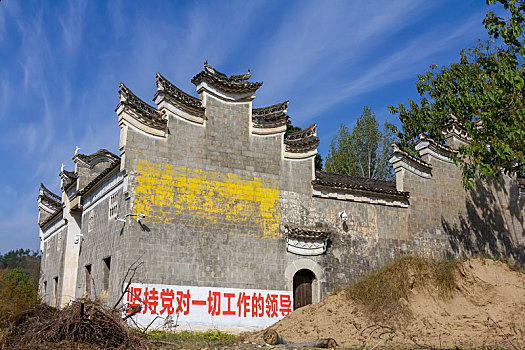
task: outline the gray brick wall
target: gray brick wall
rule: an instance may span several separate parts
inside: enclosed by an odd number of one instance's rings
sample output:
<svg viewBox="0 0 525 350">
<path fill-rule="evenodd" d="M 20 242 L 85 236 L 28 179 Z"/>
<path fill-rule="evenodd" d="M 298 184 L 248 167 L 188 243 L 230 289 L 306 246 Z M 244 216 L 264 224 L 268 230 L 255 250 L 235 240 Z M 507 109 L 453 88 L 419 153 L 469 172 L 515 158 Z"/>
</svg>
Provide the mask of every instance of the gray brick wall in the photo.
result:
<svg viewBox="0 0 525 350">
<path fill-rule="evenodd" d="M 51 305 L 60 305 L 61 301 L 62 280 L 64 264 L 64 252 L 66 243 L 67 231 L 67 226 L 65 226 L 49 237 L 44 243 L 41 261 L 41 271 L 39 279 L 39 288 L 40 294 L 43 298 L 43 301 Z M 56 287 L 57 293 L 55 296 L 55 277 L 59 283 Z"/>
<path fill-rule="evenodd" d="M 250 133 L 250 102 L 224 102 L 208 94 L 206 98 L 205 124 L 201 125 L 182 120 L 168 113 L 168 132 L 165 137 L 151 136 L 132 127 L 126 129 L 122 145 L 124 185 L 119 191 L 119 216 L 145 214 L 140 223 L 130 216 L 125 222 L 109 219 L 109 195 L 83 212 L 81 231 L 84 236 L 79 254 L 76 297 L 85 296 L 86 265 L 91 265 L 92 288 L 90 296 L 112 305 L 120 295 L 128 268 L 138 261 L 142 263 L 133 281 L 143 283 L 264 289 L 290 289 L 294 270 L 301 266 L 314 266 L 321 296 L 403 255 L 418 254 L 433 257 L 474 255 L 481 253 L 510 259 L 525 265 L 523 217 L 524 207 L 514 180 L 505 176 L 498 182 L 479 183 L 472 194 L 462 188 L 461 174 L 454 164 L 426 155 L 424 160 L 432 164 L 432 178 L 426 179 L 406 171 L 403 182 L 410 195 L 407 207 L 380 204 L 380 195 L 368 194 L 363 202 L 317 197 L 312 187 L 314 159 L 294 160 L 283 158 L 283 135 L 256 136 Z M 321 226 L 331 231 L 325 255 L 303 256 L 287 252 L 285 225 Z M 42 264 L 43 278 L 47 280 L 47 296 L 51 295 L 53 277 L 60 275 L 60 261 L 64 257 L 57 252 L 52 238 L 49 256 L 44 256 Z M 108 294 L 101 293 L 104 277 L 104 261 L 111 256 L 111 268 Z M 344 210 L 349 220 L 343 224 L 338 214 Z"/>
</svg>

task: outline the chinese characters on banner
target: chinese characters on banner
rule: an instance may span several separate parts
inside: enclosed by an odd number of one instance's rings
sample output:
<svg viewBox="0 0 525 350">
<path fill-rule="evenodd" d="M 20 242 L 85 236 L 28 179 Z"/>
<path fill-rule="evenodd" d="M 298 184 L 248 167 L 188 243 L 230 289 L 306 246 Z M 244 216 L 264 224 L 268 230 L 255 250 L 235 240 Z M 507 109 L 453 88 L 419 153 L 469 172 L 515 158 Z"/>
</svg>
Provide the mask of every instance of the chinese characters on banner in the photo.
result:
<svg viewBox="0 0 525 350">
<path fill-rule="evenodd" d="M 293 296 L 291 291 L 284 291 L 245 289 L 162 285 L 132 283 L 126 292 L 126 299 L 127 313 L 131 313 L 132 306 L 141 306 L 141 311 L 132 317 L 137 323 L 146 325 L 152 322 L 154 326 L 163 326 L 166 318 L 177 319 L 178 326 L 187 326 L 257 328 L 264 328 L 278 321 L 291 312 L 293 303 Z"/>
</svg>

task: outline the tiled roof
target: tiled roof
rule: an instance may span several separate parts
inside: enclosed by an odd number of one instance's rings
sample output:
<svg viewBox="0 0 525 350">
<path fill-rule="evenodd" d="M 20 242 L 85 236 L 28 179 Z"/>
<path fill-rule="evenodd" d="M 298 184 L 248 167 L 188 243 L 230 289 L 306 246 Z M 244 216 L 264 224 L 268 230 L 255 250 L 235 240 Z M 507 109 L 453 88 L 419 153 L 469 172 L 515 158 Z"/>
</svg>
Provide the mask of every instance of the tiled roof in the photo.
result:
<svg viewBox="0 0 525 350">
<path fill-rule="evenodd" d="M 297 238 L 307 240 L 319 240 L 328 238 L 331 232 L 330 230 L 325 228 L 319 227 L 310 227 L 290 225 L 285 225 L 286 233 L 287 237 L 293 238 Z"/>
<path fill-rule="evenodd" d="M 421 134 L 417 143 L 415 144 L 418 144 L 423 141 L 427 141 L 439 151 L 440 151 L 445 154 L 450 154 L 459 152 L 445 145 L 443 145 L 430 138 L 423 134 Z"/>
<path fill-rule="evenodd" d="M 63 188 L 66 189 L 70 187 L 76 180 L 78 177 L 78 175 L 76 173 L 65 170 L 62 170 L 61 174 L 60 172 L 60 177 L 62 178 L 63 182 Z"/>
<path fill-rule="evenodd" d="M 453 134 L 457 135 L 460 138 L 468 142 L 472 140 L 468 133 L 466 128 L 464 124 L 457 119 L 457 117 L 452 114 L 449 115 L 449 120 L 446 124 L 442 126 L 442 134 L 447 137 Z M 479 124 L 480 120 L 476 124 L 479 128 L 483 123 Z"/>
<path fill-rule="evenodd" d="M 315 180 L 312 181 L 313 186 L 321 186 L 348 189 L 386 194 L 396 196 L 408 197 L 408 192 L 397 191 L 395 181 L 388 181 L 344 175 L 325 172 L 316 172 L 315 176 Z"/>
<path fill-rule="evenodd" d="M 316 124 L 312 124 L 312 125 L 305 129 L 297 132 L 285 134 L 284 142 L 285 144 L 285 150 L 292 153 L 307 152 L 316 149 L 319 143 L 319 139 L 316 135 Z"/>
<path fill-rule="evenodd" d="M 77 158 L 81 160 L 83 162 L 90 166 L 93 166 L 95 161 L 101 159 L 101 158 L 113 162 L 120 160 L 120 157 L 105 149 L 100 149 L 97 151 L 89 155 L 81 154 L 82 153 L 76 154 L 73 158 L 74 161 Z"/>
<path fill-rule="evenodd" d="M 114 162 L 109 166 L 105 169 L 96 177 L 83 188 L 79 190 L 79 195 L 83 195 L 86 193 L 92 188 L 109 173 L 120 165 L 120 159 L 118 159 L 118 160 Z"/>
<path fill-rule="evenodd" d="M 164 92 L 168 96 L 172 98 L 175 102 L 183 108 L 188 110 L 191 112 L 201 115 L 203 114 L 205 109 L 202 105 L 200 99 L 192 96 L 186 93 L 179 89 L 165 78 L 159 73 L 156 74 L 157 84 L 157 88 L 158 90 L 155 96 L 160 92 Z"/>
<path fill-rule="evenodd" d="M 204 81 L 226 92 L 239 93 L 254 93 L 262 84 L 262 82 L 250 82 L 246 81 L 252 76 L 249 70 L 247 74 L 239 75 L 235 75 L 227 76 L 208 65 L 207 60 L 204 64 L 204 70 L 193 77 L 191 81 L 193 84 L 197 85 Z"/>
<path fill-rule="evenodd" d="M 43 204 L 46 207 L 52 210 L 54 214 L 62 208 L 62 203 L 61 198 L 53 193 L 48 189 L 41 183 L 40 186 L 39 194 L 38 198 L 39 202 Z"/>
<path fill-rule="evenodd" d="M 62 171 L 64 174 L 64 175 L 70 178 L 74 179 L 78 178 L 78 175 L 75 173 L 70 171 L 64 170 Z"/>
<path fill-rule="evenodd" d="M 253 126 L 257 128 L 271 128 L 283 126 L 287 124 L 289 118 L 286 112 L 288 108 L 288 100 L 268 107 L 256 108 L 252 110 L 252 118 Z"/>
<path fill-rule="evenodd" d="M 57 202 L 61 204 L 61 198 L 57 195 L 52 192 L 43 185 L 43 183 L 40 183 L 40 194 L 43 195 L 44 195 Z"/>
<path fill-rule="evenodd" d="M 391 155 L 392 156 L 396 154 L 399 154 L 409 161 L 422 168 L 429 171 L 432 169 L 432 165 L 412 155 L 401 148 L 397 143 L 392 144 L 394 150 Z"/>
<path fill-rule="evenodd" d="M 167 122 L 159 113 L 157 109 L 149 105 L 140 99 L 135 95 L 121 82 L 119 91 L 120 101 L 116 109 L 123 105 L 131 109 L 136 112 L 135 117 L 142 123 L 152 128 L 160 130 L 164 130 L 166 128 Z"/>
</svg>

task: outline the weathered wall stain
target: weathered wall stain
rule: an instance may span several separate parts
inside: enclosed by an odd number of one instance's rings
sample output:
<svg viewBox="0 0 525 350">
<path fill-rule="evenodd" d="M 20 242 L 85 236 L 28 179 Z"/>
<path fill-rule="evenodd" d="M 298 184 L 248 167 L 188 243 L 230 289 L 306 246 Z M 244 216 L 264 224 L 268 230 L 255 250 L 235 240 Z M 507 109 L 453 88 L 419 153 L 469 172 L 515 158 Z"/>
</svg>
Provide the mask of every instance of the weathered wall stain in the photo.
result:
<svg viewBox="0 0 525 350">
<path fill-rule="evenodd" d="M 235 225 L 246 234 L 262 235 L 266 238 L 279 238 L 280 204 L 279 181 L 257 177 L 245 178 L 233 173 L 224 173 L 184 167 L 175 167 L 169 164 L 156 163 L 145 160 L 138 160 L 135 194 L 135 212 L 144 214 L 153 222 L 175 223 L 179 222 L 191 226 L 206 226 L 225 223 Z"/>
</svg>

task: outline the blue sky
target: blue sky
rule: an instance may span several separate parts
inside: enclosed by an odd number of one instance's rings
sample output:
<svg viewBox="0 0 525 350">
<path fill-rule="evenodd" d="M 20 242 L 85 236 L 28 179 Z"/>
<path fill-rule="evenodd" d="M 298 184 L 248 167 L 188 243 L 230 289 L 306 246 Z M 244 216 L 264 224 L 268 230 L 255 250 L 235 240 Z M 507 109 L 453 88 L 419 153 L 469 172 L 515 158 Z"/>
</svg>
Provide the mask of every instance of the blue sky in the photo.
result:
<svg viewBox="0 0 525 350">
<path fill-rule="evenodd" d="M 114 109 L 118 102 L 118 89 L 120 80 L 149 104 L 155 92 L 155 73 L 159 72 L 180 88 L 196 96 L 195 88 L 189 80 L 201 70 L 205 58 L 214 67 L 227 74 L 241 74 L 251 69 L 253 81 L 263 81 L 253 105 L 260 107 L 290 99 L 289 114 L 294 124 L 305 127 L 316 121 L 321 142 L 319 152 L 325 157 L 331 140 L 341 123 L 353 126 L 364 105 L 370 105 L 380 121 L 399 123 L 387 110 L 386 106 L 416 98 L 415 81 L 431 64 L 447 64 L 458 59 L 460 48 L 476 45 L 476 39 L 486 35 L 481 23 L 486 11 L 484 0 L 438 1 L 405 0 L 343 1 L 130 1 L 32 1 L 2 0 L 0 4 L 0 149 L 2 156 L 0 175 L 0 253 L 20 247 L 38 249 L 37 198 L 40 181 L 58 194 L 61 162 L 67 170 L 73 170 L 72 156 L 77 145 L 84 154 L 104 147 L 117 154 L 119 131 Z"/>
</svg>

